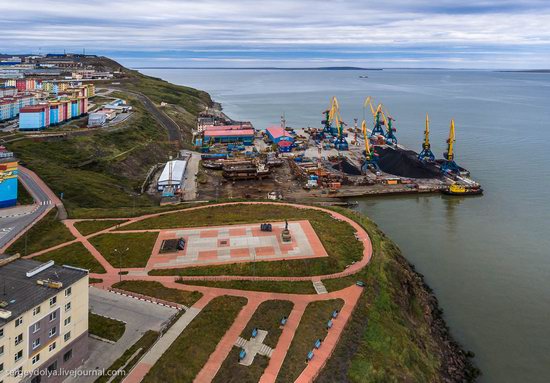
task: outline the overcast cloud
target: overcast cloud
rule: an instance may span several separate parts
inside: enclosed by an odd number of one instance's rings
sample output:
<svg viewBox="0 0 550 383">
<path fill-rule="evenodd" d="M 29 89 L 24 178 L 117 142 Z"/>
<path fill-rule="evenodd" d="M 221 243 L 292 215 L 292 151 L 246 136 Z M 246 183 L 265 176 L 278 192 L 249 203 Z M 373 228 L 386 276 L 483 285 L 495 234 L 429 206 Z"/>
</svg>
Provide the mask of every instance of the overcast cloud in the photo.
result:
<svg viewBox="0 0 550 383">
<path fill-rule="evenodd" d="M 348 65 L 396 67 L 528 68 L 550 68 L 550 1 L 536 0 L 518 1 L 498 0 L 460 1 L 438 0 L 380 1 L 343 0 L 323 1 L 303 0 L 253 1 L 249 0 L 229 1 L 216 0 L 174 1 L 167 0 L 155 1 L 81 1 L 0 1 L 0 53 L 26 53 L 74 51 L 109 55 L 131 66 L 293 66 Z"/>
</svg>

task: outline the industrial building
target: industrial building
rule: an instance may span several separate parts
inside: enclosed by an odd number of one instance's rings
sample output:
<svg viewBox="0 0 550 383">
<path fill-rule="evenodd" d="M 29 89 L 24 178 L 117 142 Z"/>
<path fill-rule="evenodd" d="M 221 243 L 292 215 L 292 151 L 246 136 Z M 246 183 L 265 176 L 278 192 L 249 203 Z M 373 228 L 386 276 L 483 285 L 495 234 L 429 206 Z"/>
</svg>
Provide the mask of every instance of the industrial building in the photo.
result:
<svg viewBox="0 0 550 383">
<path fill-rule="evenodd" d="M 266 133 L 268 138 L 272 143 L 276 144 L 279 152 L 285 153 L 290 152 L 294 143 L 294 139 L 289 132 L 286 131 L 283 127 L 279 126 L 271 126 L 266 129 Z"/>
<path fill-rule="evenodd" d="M 17 202 L 18 184 L 18 169 L 17 167 L 18 163 L 12 152 L 7 151 L 4 146 L 0 146 L 0 208 L 15 206 Z"/>
<path fill-rule="evenodd" d="M 173 189 L 181 189 L 187 165 L 187 161 L 183 160 L 172 160 L 167 162 L 158 180 L 157 185 L 157 191 L 163 191 L 166 187 L 170 187 Z"/>
<path fill-rule="evenodd" d="M 242 143 L 246 145 L 252 145 L 254 140 L 255 132 L 253 129 L 240 129 L 230 130 L 225 129 L 221 130 L 208 130 L 204 132 L 204 143 Z"/>
<path fill-rule="evenodd" d="M 59 383 L 68 376 L 58 373 L 62 370 L 68 371 L 79 367 L 88 356 L 88 271 L 67 266 L 56 266 L 53 261 L 43 263 L 27 259 L 21 259 L 17 256 L 0 255 L 0 279 L 3 285 L 0 297 L 0 382 L 9 383 L 24 381 L 47 383 Z"/>
</svg>

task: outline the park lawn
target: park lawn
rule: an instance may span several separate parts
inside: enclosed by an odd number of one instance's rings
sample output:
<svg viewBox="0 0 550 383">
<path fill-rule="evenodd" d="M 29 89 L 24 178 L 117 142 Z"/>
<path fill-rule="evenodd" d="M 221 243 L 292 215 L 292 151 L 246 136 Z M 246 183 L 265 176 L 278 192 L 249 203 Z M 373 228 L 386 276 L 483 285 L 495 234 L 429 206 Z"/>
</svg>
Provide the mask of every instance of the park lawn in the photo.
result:
<svg viewBox="0 0 550 383">
<path fill-rule="evenodd" d="M 293 307 L 293 303 L 289 301 L 275 300 L 270 300 L 261 303 L 241 334 L 242 338 L 249 339 L 254 328 L 269 331 L 263 343 L 273 348 L 277 345 L 278 340 L 282 332 L 280 328 L 280 321 L 284 315 L 288 317 Z M 223 363 L 213 381 L 216 383 L 223 383 L 254 382 L 258 382 L 269 362 L 268 358 L 260 355 L 256 355 L 251 366 L 243 366 L 238 363 L 240 348 L 234 346 L 228 356 Z"/>
<path fill-rule="evenodd" d="M 158 235 L 158 232 L 144 232 L 142 233 L 125 233 L 117 234 L 107 233 L 98 235 L 93 237 L 89 240 L 92 244 L 105 258 L 113 267 L 122 268 L 145 267 L 149 258 Z"/>
<path fill-rule="evenodd" d="M 234 322 L 238 314 L 247 302 L 246 298 L 229 296 L 221 296 L 212 299 L 204 309 L 197 315 L 156 363 L 143 379 L 143 383 L 174 382 L 183 383 L 192 383 L 221 339 Z"/>
<path fill-rule="evenodd" d="M 133 280 L 131 281 L 124 281 L 115 283 L 112 287 L 119 289 L 144 295 L 184 305 L 190 307 L 202 297 L 202 293 L 195 291 L 188 291 L 164 287 L 160 282 L 152 281 L 139 281 Z"/>
<path fill-rule="evenodd" d="M 143 335 L 137 342 L 124 352 L 122 356 L 115 361 L 106 371 L 117 371 L 125 366 L 122 370 L 126 374 L 117 375 L 110 383 L 117 383 L 122 381 L 132 368 L 140 359 L 152 346 L 158 338 L 159 333 L 155 331 L 149 330 L 143 334 Z M 106 375 L 104 375 L 97 378 L 93 383 L 107 383 L 111 377 Z M 131 361 L 130 358 L 137 352 L 137 353 Z"/>
<path fill-rule="evenodd" d="M 336 220 L 327 213 L 311 209 L 301 209 L 280 204 L 258 205 L 237 204 L 233 205 L 208 207 L 180 212 L 170 213 L 136 222 L 124 227 L 125 230 L 137 229 L 193 227 L 277 221 L 292 220 L 308 220 L 311 224 L 330 257 L 295 260 L 255 262 L 173 269 L 152 270 L 149 275 L 226 275 L 289 276 L 308 276 L 329 274 L 343 271 L 347 266 L 361 259 L 363 254 L 363 245 L 355 237 L 355 230 L 348 223 Z"/>
<path fill-rule="evenodd" d="M 183 280 L 179 280 L 176 282 L 188 285 L 192 285 L 239 290 L 273 292 L 278 293 L 301 294 L 316 294 L 316 292 L 311 281 L 264 281 L 260 280 L 256 281 L 239 280 L 231 281 L 217 281 Z"/>
<path fill-rule="evenodd" d="M 126 220 L 89 220 L 83 221 L 75 222 L 74 226 L 82 235 L 86 236 L 120 224 L 126 222 Z"/>
<path fill-rule="evenodd" d="M 21 205 L 29 205 L 34 203 L 34 199 L 23 185 L 19 179 L 18 179 L 17 200 L 18 204 Z"/>
<path fill-rule="evenodd" d="M 81 242 L 77 242 L 48 252 L 37 256 L 32 259 L 43 262 L 46 262 L 53 259 L 57 265 L 68 265 L 88 270 L 92 273 L 96 273 L 100 274 L 106 272 L 102 265 L 96 260 L 84 246 Z"/>
<path fill-rule="evenodd" d="M 23 235 L 8 248 L 6 252 L 12 254 L 19 253 L 23 256 L 37 252 L 60 244 L 66 242 L 73 240 L 74 236 L 70 232 L 68 228 L 57 218 L 57 208 L 54 208 L 33 226 Z"/>
<path fill-rule="evenodd" d="M 89 333 L 102 338 L 110 340 L 115 342 L 119 340 L 123 335 L 126 327 L 125 323 L 114 319 L 109 318 L 93 313 L 90 310 L 89 315 Z"/>
<path fill-rule="evenodd" d="M 90 277 L 89 280 L 89 284 L 93 284 L 102 283 L 103 281 L 103 279 L 98 278 L 94 278 Z"/>
<path fill-rule="evenodd" d="M 308 352 L 314 349 L 314 344 L 317 339 L 323 340 L 328 333 L 326 325 L 331 316 L 332 312 L 336 309 L 340 310 L 345 302 L 340 299 L 322 301 L 315 301 L 308 304 L 301 319 L 278 376 L 276 382 L 280 383 L 293 382 L 297 379 L 306 366 L 305 362 Z M 337 318 L 335 321 L 342 320 Z"/>
</svg>

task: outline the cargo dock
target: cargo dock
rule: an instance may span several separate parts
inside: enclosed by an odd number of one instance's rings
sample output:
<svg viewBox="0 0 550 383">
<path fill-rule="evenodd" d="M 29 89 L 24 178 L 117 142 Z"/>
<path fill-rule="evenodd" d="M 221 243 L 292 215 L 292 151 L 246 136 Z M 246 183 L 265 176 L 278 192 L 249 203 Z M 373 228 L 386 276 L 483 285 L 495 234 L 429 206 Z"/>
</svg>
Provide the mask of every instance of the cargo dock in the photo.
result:
<svg viewBox="0 0 550 383">
<path fill-rule="evenodd" d="M 350 127 L 341 118 L 337 98 L 332 99 L 328 109 L 321 113 L 322 119 L 318 127 L 296 128 L 288 127 L 283 116 L 278 124 L 257 130 L 251 122 L 231 120 L 221 109 L 221 105 L 216 104 L 199 115 L 193 141 L 197 151 L 201 153 L 201 164 L 198 176 L 197 198 L 203 200 L 208 199 L 231 198 L 282 199 L 290 201 L 302 201 L 313 200 L 326 203 L 366 196 L 442 193 L 452 195 L 471 195 L 483 193 L 480 185 L 470 177 L 469 171 L 456 164 L 454 151 L 455 129 L 453 120 L 450 125 L 446 151 L 439 159 L 431 152 L 429 137 L 429 119 L 427 115 L 423 142 L 419 142 L 420 152 L 410 150 L 398 143 L 398 138 L 394 120 L 382 104 L 373 105 L 369 96 L 364 103 L 366 110 L 370 110 L 372 117 L 360 123 L 356 118 Z"/>
</svg>

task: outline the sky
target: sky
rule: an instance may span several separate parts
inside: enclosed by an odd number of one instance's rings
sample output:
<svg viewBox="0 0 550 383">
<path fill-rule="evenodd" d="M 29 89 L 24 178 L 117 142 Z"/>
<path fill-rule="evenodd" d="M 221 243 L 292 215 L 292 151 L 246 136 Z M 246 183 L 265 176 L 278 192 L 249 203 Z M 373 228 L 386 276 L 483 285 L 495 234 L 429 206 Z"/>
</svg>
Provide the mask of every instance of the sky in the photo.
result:
<svg viewBox="0 0 550 383">
<path fill-rule="evenodd" d="M 534 69 L 550 67 L 550 0 L 464 0 L 460 1 L 442 0 L 281 0 L 273 1 L 233 0 L 153 1 L 131 0 L 81 0 L 61 1 L 39 0 L 0 0 L 0 53 L 33 53 L 72 52 L 107 55 L 130 67 L 262 67 L 266 66 L 289 67 L 346 66 L 377 67 L 432 67 L 486 69 Z"/>
</svg>

